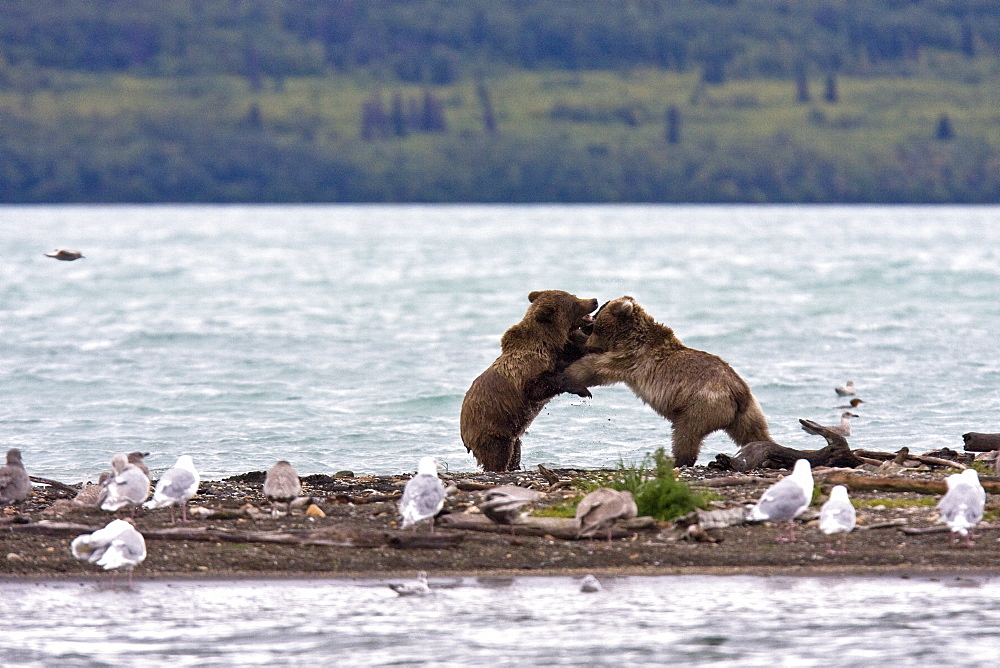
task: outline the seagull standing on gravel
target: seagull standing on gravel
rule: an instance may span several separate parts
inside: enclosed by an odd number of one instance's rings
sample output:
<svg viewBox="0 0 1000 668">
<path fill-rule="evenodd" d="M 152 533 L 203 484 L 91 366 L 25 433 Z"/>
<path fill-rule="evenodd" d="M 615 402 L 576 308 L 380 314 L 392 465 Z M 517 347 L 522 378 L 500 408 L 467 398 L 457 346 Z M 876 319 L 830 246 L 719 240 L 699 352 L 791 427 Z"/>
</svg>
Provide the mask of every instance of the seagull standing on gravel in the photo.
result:
<svg viewBox="0 0 1000 668">
<path fill-rule="evenodd" d="M 542 495 L 538 492 L 527 488 L 511 485 L 503 485 L 486 490 L 481 502 L 476 505 L 484 515 L 495 523 L 503 525 L 510 525 L 512 540 L 514 536 L 514 523 L 520 515 L 522 507 L 535 501 Z"/>
<path fill-rule="evenodd" d="M 576 509 L 575 516 L 578 528 L 578 537 L 589 536 L 592 544 L 594 534 L 602 528 L 607 530 L 608 543 L 611 543 L 613 526 L 618 519 L 630 519 L 636 517 L 638 512 L 637 507 L 631 492 L 602 487 L 586 495 L 579 503 Z"/>
<path fill-rule="evenodd" d="M 272 515 L 278 514 L 276 503 L 285 503 L 287 514 L 291 514 L 291 503 L 301 494 L 301 483 L 296 471 L 288 461 L 280 460 L 266 474 L 263 489 L 265 495 L 272 504 Z"/>
<path fill-rule="evenodd" d="M 102 529 L 89 534 L 84 534 L 76 537 L 71 544 L 71 552 L 75 558 L 85 560 L 112 572 L 112 578 L 115 570 L 127 569 L 130 588 L 132 584 L 132 569 L 146 558 L 145 542 L 141 533 L 127 520 L 115 519 Z"/>
<path fill-rule="evenodd" d="M 830 497 L 823 505 L 820 512 L 819 527 L 831 542 L 834 534 L 841 534 L 839 551 L 828 546 L 827 552 L 831 554 L 846 554 L 845 546 L 847 535 L 853 530 L 856 524 L 856 511 L 849 498 L 846 486 L 837 484 L 831 491 Z"/>
<path fill-rule="evenodd" d="M 200 477 L 191 457 L 187 455 L 181 455 L 178 459 L 173 468 L 169 469 L 160 477 L 155 488 L 152 499 L 144 504 L 146 508 L 158 508 L 169 507 L 171 515 L 171 525 L 176 522 L 174 507 L 179 505 L 182 509 L 182 521 L 187 523 L 186 510 L 186 503 L 197 493 L 200 482 Z"/>
<path fill-rule="evenodd" d="M 106 483 L 106 496 L 101 506 L 103 510 L 114 512 L 128 506 L 133 517 L 135 507 L 145 502 L 149 495 L 150 480 L 140 468 L 128 462 L 128 457 L 126 453 L 117 453 L 111 460 L 112 475 Z"/>
<path fill-rule="evenodd" d="M 446 491 L 443 484 L 437 475 L 437 463 L 433 457 L 425 456 L 419 461 L 417 474 L 406 483 L 399 506 L 400 512 L 403 518 L 402 528 L 406 528 L 425 519 L 430 519 L 430 533 L 434 531 L 434 518 L 443 507 Z"/>
<path fill-rule="evenodd" d="M 778 536 L 777 540 L 784 542 L 795 542 L 794 527 L 794 519 L 803 513 L 811 503 L 814 483 L 809 462 L 803 458 L 795 462 L 792 474 L 771 485 L 763 494 L 757 503 L 750 511 L 747 517 L 748 521 L 761 521 L 768 520 L 788 523 L 789 533 L 787 537 Z"/>
<path fill-rule="evenodd" d="M 952 543 L 957 543 L 960 535 L 965 538 L 964 545 L 971 548 L 975 535 L 970 532 L 983 517 L 986 497 L 985 492 L 974 469 L 966 469 L 960 473 L 951 475 L 945 479 L 948 489 L 937 505 L 939 516 L 938 522 L 947 524 L 951 531 Z"/>
<path fill-rule="evenodd" d="M 6 452 L 6 465 L 0 468 L 0 508 L 17 503 L 20 507 L 30 494 L 32 489 L 30 478 L 23 465 L 20 450 L 14 447 Z"/>
</svg>

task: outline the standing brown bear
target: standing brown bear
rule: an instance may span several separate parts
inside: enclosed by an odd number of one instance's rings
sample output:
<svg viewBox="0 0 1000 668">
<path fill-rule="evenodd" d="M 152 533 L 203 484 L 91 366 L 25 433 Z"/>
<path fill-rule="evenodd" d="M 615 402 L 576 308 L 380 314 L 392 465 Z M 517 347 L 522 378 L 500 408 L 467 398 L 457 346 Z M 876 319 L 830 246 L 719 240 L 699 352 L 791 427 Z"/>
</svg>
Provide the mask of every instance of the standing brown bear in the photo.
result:
<svg viewBox="0 0 1000 668">
<path fill-rule="evenodd" d="M 561 290 L 532 291 L 527 298 L 531 303 L 522 321 L 507 330 L 501 338 L 501 355 L 473 382 L 464 399 L 460 419 L 461 437 L 465 445 L 485 471 L 510 471 L 520 469 L 521 442 L 520 438 L 533 420 L 551 398 L 567 390 L 564 369 L 584 354 L 580 327 L 592 321 L 589 314 L 597 308 L 597 299 L 582 299 Z M 582 396 L 592 396 L 585 387 L 573 392 Z"/>
<path fill-rule="evenodd" d="M 673 456 L 677 466 L 694 466 L 704 437 L 717 430 L 724 430 L 739 446 L 750 442 L 771 440 L 765 416 L 745 381 L 722 359 L 714 355 L 684 346 L 670 328 L 656 322 L 631 297 L 625 296 L 606 303 L 597 313 L 586 346 L 589 354 L 567 368 L 568 383 L 566 391 L 578 392 L 580 388 L 624 382 L 641 399 L 673 424 Z"/>
</svg>

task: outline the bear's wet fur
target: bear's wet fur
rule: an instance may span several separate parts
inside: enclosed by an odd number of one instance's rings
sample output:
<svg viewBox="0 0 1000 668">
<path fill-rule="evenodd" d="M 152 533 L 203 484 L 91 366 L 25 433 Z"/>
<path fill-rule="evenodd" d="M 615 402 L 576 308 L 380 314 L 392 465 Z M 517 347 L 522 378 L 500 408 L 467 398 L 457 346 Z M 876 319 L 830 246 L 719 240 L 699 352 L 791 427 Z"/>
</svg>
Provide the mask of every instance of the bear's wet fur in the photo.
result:
<svg viewBox="0 0 1000 668">
<path fill-rule="evenodd" d="M 523 319 L 505 332 L 501 339 L 501 355 L 473 382 L 464 399 L 460 417 L 461 436 L 464 444 L 485 471 L 510 471 L 520 469 L 522 435 L 547 402 L 553 397 L 566 391 L 564 370 L 584 355 L 587 337 L 579 329 L 591 320 L 589 314 L 597 308 L 597 299 L 582 299 L 561 290 L 532 291 L 528 297 L 530 305 Z M 592 396 L 585 387 L 574 392 L 585 397 Z"/>
<path fill-rule="evenodd" d="M 567 368 L 568 384 L 567 391 L 579 392 L 582 388 L 623 382 L 643 401 L 672 423 L 672 445 L 675 464 L 679 466 L 695 465 L 704 436 L 723 429 L 737 445 L 772 440 L 763 411 L 744 380 L 722 359 L 709 353 L 684 346 L 671 329 L 657 322 L 628 295 L 605 303 L 595 316 L 592 331 L 587 341 L 588 354 Z"/>
</svg>

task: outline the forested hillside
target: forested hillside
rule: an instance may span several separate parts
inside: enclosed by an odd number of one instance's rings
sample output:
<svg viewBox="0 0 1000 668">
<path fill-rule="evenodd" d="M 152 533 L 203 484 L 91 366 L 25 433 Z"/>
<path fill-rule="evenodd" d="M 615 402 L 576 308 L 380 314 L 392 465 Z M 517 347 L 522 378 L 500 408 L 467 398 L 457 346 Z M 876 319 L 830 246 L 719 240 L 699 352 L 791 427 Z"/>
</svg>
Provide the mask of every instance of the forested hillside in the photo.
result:
<svg viewBox="0 0 1000 668">
<path fill-rule="evenodd" d="M 271 0 L 0 0 L 0 201 L 727 201 L 992 202 L 1000 200 L 1000 3 L 990 0 Z"/>
</svg>

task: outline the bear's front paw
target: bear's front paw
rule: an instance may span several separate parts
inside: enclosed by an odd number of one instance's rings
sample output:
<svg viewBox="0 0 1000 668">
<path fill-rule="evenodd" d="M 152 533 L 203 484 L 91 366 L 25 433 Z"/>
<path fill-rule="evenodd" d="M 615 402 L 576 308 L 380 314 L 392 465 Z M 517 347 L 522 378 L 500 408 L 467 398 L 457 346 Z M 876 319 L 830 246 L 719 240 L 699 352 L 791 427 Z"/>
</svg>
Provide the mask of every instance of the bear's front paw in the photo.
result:
<svg viewBox="0 0 1000 668">
<path fill-rule="evenodd" d="M 565 392 L 571 393 L 584 398 L 592 398 L 592 394 L 587 387 L 582 388 L 568 387 Z"/>
</svg>

